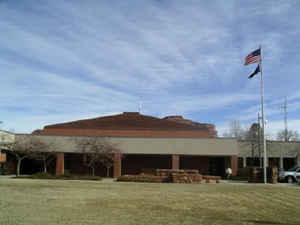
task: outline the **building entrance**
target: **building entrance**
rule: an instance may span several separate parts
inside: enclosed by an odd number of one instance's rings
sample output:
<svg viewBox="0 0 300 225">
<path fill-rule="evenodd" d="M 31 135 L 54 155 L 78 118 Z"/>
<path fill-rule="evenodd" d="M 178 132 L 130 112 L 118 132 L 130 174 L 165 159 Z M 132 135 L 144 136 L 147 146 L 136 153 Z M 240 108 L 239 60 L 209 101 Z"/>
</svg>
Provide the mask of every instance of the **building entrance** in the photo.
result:
<svg viewBox="0 0 300 225">
<path fill-rule="evenodd" d="M 225 159 L 222 157 L 212 157 L 210 158 L 209 159 L 209 174 L 215 176 L 220 176 L 224 177 L 225 175 Z"/>
</svg>

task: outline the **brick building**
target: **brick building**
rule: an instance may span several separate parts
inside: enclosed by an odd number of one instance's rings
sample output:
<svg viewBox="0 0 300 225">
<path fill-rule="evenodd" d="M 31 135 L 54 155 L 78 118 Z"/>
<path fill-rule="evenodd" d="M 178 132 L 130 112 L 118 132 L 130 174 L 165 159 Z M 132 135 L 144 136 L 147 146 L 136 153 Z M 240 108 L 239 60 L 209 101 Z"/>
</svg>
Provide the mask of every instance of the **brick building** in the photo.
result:
<svg viewBox="0 0 300 225">
<path fill-rule="evenodd" d="M 157 118 L 140 114 L 136 112 L 126 112 L 121 114 L 76 121 L 45 126 L 42 130 L 35 131 L 33 134 L 46 142 L 56 142 L 52 150 L 58 153 L 55 166 L 57 174 L 62 174 L 66 170 L 71 173 L 88 173 L 87 169 L 83 164 L 84 158 L 84 154 L 77 149 L 76 143 L 75 139 L 82 139 L 94 136 L 101 137 L 118 146 L 122 154 L 116 154 L 113 167 L 111 173 L 115 177 L 125 174 L 135 174 L 140 173 L 142 169 L 152 168 L 169 169 L 198 169 L 200 173 L 214 175 L 224 175 L 225 167 L 230 166 L 233 170 L 233 174 L 237 173 L 237 164 L 238 147 L 236 139 L 217 138 L 217 132 L 213 124 L 200 123 L 185 119 L 180 116 L 170 116 L 163 118 Z M 100 167 L 96 169 L 96 175 L 104 175 L 104 168 Z M 26 138 L 31 135 L 22 135 L 20 134 L 16 136 L 16 141 Z"/>
<path fill-rule="evenodd" d="M 300 159 L 300 141 L 291 141 L 287 142 L 281 141 L 275 141 L 267 140 L 266 142 L 267 162 L 267 166 L 280 168 L 286 170 L 291 168 L 295 166 L 300 166 L 299 157 Z M 253 167 L 258 167 L 263 165 L 263 151 L 262 146 L 257 145 L 257 142 L 255 143 L 248 141 L 239 141 L 238 144 L 239 153 L 238 156 L 238 168 Z"/>
<path fill-rule="evenodd" d="M 46 135 L 68 135 L 91 136 L 101 136 L 124 137 L 122 136 L 131 137 L 195 137 L 199 138 L 208 137 L 216 137 L 217 133 L 214 125 L 195 122 L 190 120 L 185 119 L 181 116 L 169 116 L 162 119 L 144 115 L 137 112 L 125 112 L 122 114 L 95 118 L 70 122 L 45 126 L 43 130 L 40 130 L 35 133 Z"/>
</svg>

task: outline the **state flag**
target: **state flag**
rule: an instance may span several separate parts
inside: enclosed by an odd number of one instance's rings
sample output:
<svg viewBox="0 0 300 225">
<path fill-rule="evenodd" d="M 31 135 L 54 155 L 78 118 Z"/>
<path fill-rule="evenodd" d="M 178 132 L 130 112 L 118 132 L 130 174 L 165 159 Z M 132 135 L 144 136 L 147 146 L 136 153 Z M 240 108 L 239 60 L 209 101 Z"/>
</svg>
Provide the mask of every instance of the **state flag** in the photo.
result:
<svg viewBox="0 0 300 225">
<path fill-rule="evenodd" d="M 254 72 L 250 74 L 248 78 L 250 79 L 258 73 L 260 72 L 260 66 L 258 63 L 257 67 Z"/>
</svg>

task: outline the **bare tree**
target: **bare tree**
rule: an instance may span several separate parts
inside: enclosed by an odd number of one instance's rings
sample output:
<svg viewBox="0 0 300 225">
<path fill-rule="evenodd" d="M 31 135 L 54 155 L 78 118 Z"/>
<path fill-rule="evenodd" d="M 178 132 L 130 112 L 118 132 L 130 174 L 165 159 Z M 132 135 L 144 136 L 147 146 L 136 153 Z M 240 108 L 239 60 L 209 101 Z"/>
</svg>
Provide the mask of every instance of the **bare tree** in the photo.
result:
<svg viewBox="0 0 300 225">
<path fill-rule="evenodd" d="M 225 137 L 229 137 L 236 138 L 242 140 L 244 139 L 246 131 L 242 127 L 239 120 L 233 120 L 229 123 L 229 127 L 228 130 L 223 133 L 224 138 Z"/>
<path fill-rule="evenodd" d="M 255 158 L 259 158 L 259 163 L 261 166 L 261 144 L 262 146 L 261 140 L 262 142 L 261 135 L 261 129 L 260 124 L 256 123 L 253 123 L 249 129 L 245 131 L 244 140 L 251 145 L 251 155 L 252 159 L 251 162 L 252 166 L 258 165 L 256 164 L 257 162 L 255 162 Z M 255 153 L 255 152 L 259 154 L 258 155 L 256 154 Z"/>
<path fill-rule="evenodd" d="M 46 173 L 47 173 L 47 168 L 51 162 L 55 159 L 56 159 L 56 153 L 54 152 L 50 152 L 38 151 L 34 153 L 29 156 L 29 157 L 34 159 L 37 160 L 41 161 L 43 166 L 43 172 Z M 49 146 L 44 146 L 44 149 L 49 148 Z"/>
<path fill-rule="evenodd" d="M 261 129 L 259 124 L 257 123 L 253 123 L 249 129 L 244 132 L 244 138 L 245 140 L 249 140 L 255 142 L 257 142 L 259 136 L 261 132 Z"/>
<path fill-rule="evenodd" d="M 299 141 L 300 139 L 299 133 L 297 131 L 289 130 L 285 131 L 287 130 L 282 130 L 278 132 L 277 135 L 276 139 L 282 141 Z"/>
<path fill-rule="evenodd" d="M 47 169 L 47 160 L 51 157 L 49 156 L 53 156 L 53 153 L 49 152 L 50 146 L 50 145 L 42 141 L 39 138 L 32 136 L 29 136 L 29 135 L 17 140 L 13 143 L 12 143 L 10 147 L 9 152 L 15 156 L 17 161 L 17 165 L 16 176 L 20 176 L 20 170 L 22 161 L 26 158 L 31 158 L 41 160 L 43 161 L 44 172 L 45 171 L 46 173 Z"/>
<path fill-rule="evenodd" d="M 114 160 L 114 155 L 120 153 L 120 150 L 114 145 L 106 139 L 101 137 L 90 137 L 88 138 L 77 138 L 75 141 L 79 149 L 79 151 L 85 154 L 85 165 L 91 169 L 92 170 L 92 174 L 94 177 L 95 173 L 95 167 L 99 164 L 103 164 L 106 168 L 106 173 L 108 177 L 109 175 L 109 171 L 112 166 L 113 166 Z"/>
<path fill-rule="evenodd" d="M 106 168 L 106 176 L 109 177 L 110 175 L 110 170 L 114 163 L 114 157 L 116 153 L 119 153 L 118 149 L 117 149 L 112 146 L 107 146 L 107 147 L 105 151 L 105 153 L 104 151 L 101 158 L 100 156 L 100 161 Z"/>
</svg>

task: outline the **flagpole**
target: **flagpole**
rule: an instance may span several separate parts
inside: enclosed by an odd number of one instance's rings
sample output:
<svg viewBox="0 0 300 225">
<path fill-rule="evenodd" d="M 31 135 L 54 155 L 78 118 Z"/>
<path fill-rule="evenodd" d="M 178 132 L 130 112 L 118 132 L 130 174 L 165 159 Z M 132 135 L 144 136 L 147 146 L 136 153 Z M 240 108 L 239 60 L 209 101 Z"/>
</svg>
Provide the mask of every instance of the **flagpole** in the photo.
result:
<svg viewBox="0 0 300 225">
<path fill-rule="evenodd" d="M 267 159 L 266 148 L 265 131 L 265 123 L 264 106 L 264 83 L 262 69 L 262 50 L 261 45 L 259 46 L 260 50 L 261 58 L 259 63 L 261 75 L 261 103 L 262 121 L 262 132 L 263 148 L 263 152 L 264 164 L 263 168 L 264 172 L 264 183 L 267 184 Z"/>
</svg>

